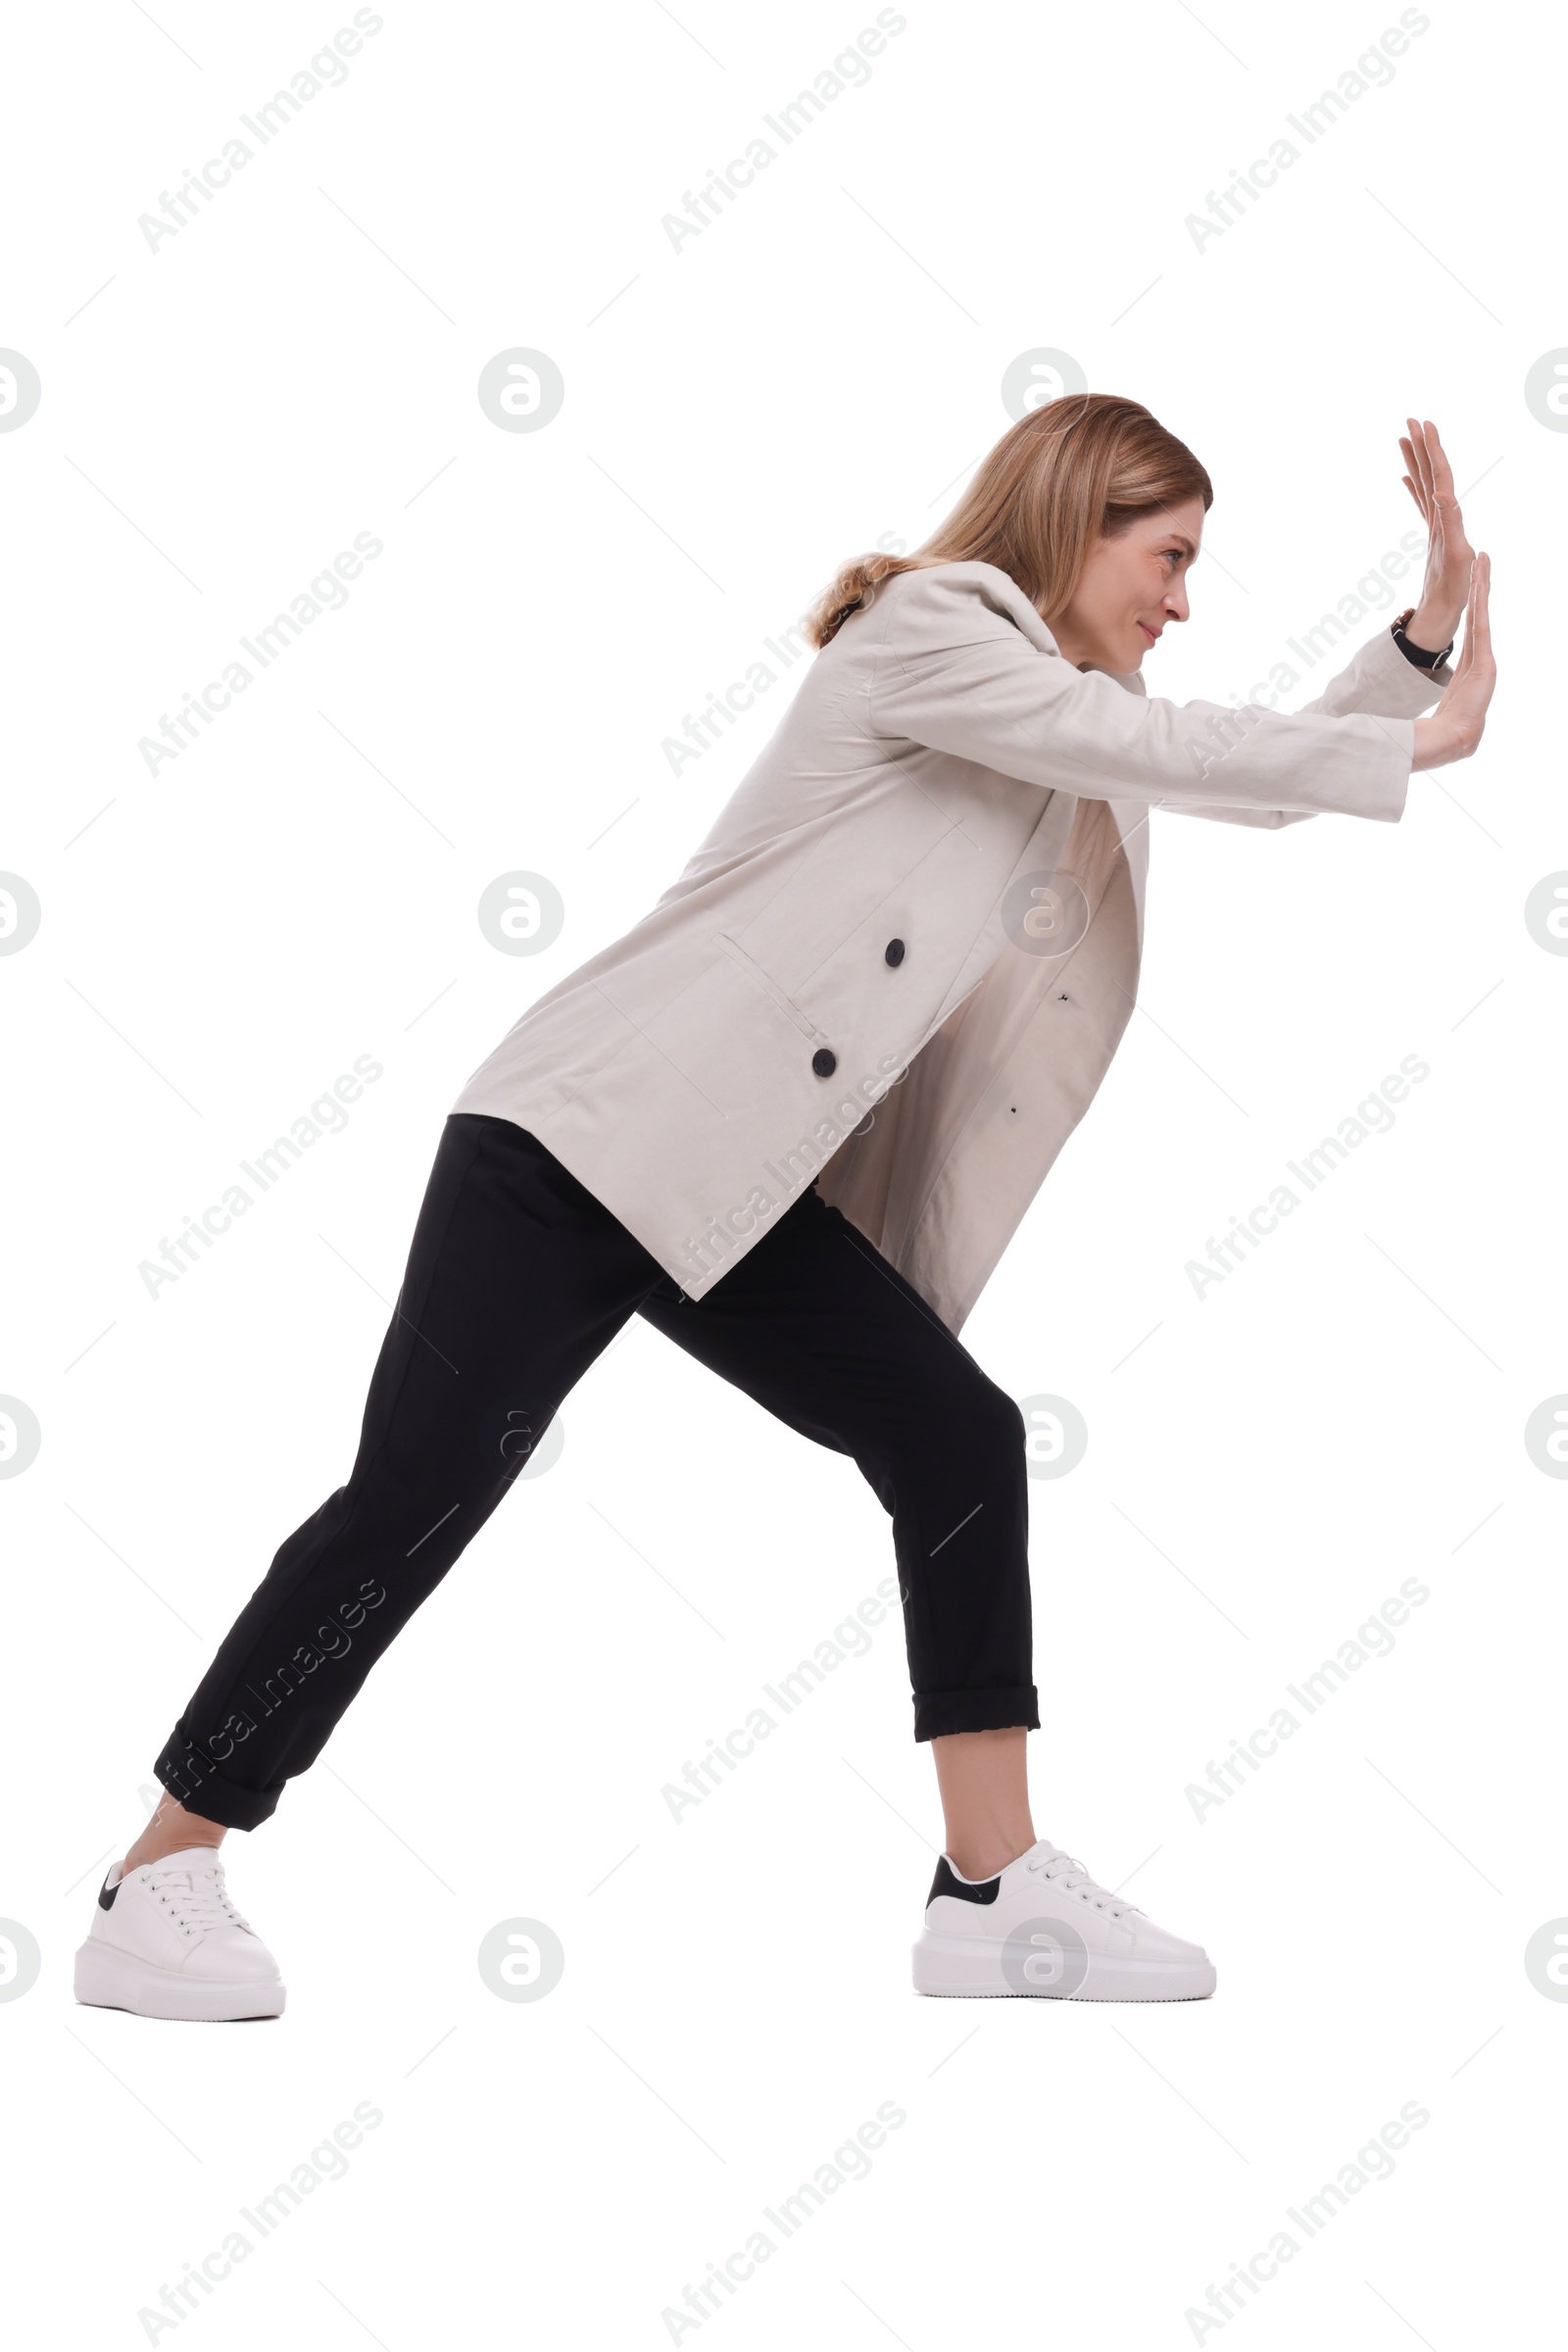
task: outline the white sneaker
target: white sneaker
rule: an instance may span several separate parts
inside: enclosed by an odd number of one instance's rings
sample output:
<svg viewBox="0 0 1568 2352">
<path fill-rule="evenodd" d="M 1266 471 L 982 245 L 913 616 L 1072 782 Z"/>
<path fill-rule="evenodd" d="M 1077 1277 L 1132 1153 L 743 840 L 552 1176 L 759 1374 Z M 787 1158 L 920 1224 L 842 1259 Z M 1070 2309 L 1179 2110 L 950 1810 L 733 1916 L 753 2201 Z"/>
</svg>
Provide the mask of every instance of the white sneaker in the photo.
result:
<svg viewBox="0 0 1568 2352">
<path fill-rule="evenodd" d="M 236 1909 L 226 1891 L 221 1861 L 217 1848 L 198 1846 L 177 1851 L 122 1877 L 118 1863 L 110 1872 L 99 1894 L 90 1934 L 75 1955 L 74 1991 L 77 2002 L 120 2009 L 154 2018 L 216 2022 L 276 2016 L 284 2011 L 285 1991 L 274 1957 Z"/>
<path fill-rule="evenodd" d="M 945 1855 L 940 1859 L 925 1912 L 925 1928 L 912 1952 L 914 1988 L 922 1994 L 975 1996 L 1037 1995 L 1057 1998 L 1123 2000 L 1172 2000 L 1207 1997 L 1215 1990 L 1216 1971 L 1203 1950 L 1155 1926 L 1143 1912 L 1098 1886 L 1079 1863 L 1043 1838 L 990 1880 L 973 1882 L 959 1878 Z"/>
</svg>

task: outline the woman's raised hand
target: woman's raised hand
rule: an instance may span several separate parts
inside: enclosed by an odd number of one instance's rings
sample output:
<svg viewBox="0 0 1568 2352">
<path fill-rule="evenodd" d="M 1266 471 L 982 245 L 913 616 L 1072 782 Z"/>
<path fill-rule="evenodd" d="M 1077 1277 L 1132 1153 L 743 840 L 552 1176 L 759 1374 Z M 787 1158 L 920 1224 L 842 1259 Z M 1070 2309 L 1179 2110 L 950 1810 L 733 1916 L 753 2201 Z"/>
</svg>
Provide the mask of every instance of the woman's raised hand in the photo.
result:
<svg viewBox="0 0 1568 2352">
<path fill-rule="evenodd" d="M 1463 648 L 1455 664 L 1453 677 L 1432 713 L 1415 719 L 1414 769 L 1429 769 L 1471 757 L 1479 746 L 1496 677 L 1489 626 L 1490 556 L 1477 553 L 1471 564 Z"/>
<path fill-rule="evenodd" d="M 1411 642 L 1427 652 L 1437 652 L 1450 644 L 1464 609 L 1473 555 L 1454 489 L 1451 469 L 1434 422 L 1408 417 L 1410 438 L 1400 437 L 1399 444 L 1408 470 L 1402 477 L 1428 530 L 1428 549 L 1421 595 L 1406 628 Z"/>
</svg>

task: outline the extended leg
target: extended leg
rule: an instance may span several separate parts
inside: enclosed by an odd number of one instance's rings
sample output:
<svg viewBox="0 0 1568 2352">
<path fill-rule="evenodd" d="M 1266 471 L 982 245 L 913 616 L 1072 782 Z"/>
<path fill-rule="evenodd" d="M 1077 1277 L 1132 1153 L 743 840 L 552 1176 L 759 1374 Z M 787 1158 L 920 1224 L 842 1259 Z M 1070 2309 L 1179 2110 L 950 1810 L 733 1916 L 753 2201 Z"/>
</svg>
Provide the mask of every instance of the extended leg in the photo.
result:
<svg viewBox="0 0 1568 2352">
<path fill-rule="evenodd" d="M 309 1766 L 377 1659 L 496 1507 L 566 1394 L 620 1328 L 661 1271 L 652 1256 L 526 1132 L 506 1121 L 467 1113 L 447 1121 L 419 1214 L 404 1283 L 371 1381 L 353 1475 L 284 1543 L 225 1640 L 154 1767 L 166 1789 L 206 1823 L 250 1829 L 271 1815 L 286 1780 Z"/>
</svg>

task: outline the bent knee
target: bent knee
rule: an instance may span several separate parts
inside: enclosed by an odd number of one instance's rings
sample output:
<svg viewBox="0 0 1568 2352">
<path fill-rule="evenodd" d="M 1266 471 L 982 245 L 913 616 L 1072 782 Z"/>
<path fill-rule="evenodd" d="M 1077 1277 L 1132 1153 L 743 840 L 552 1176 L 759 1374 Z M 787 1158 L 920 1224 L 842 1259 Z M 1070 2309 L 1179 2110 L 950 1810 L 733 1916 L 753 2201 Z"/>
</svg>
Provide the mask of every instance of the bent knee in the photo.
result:
<svg viewBox="0 0 1568 2352">
<path fill-rule="evenodd" d="M 914 1417 L 902 1429 L 900 1451 L 906 1460 L 928 1460 L 932 1451 L 947 1452 L 954 1448 L 972 1459 L 977 1452 L 992 1458 L 1023 1458 L 1029 1431 L 1019 1404 L 987 1376 L 976 1371 L 933 1401 L 930 1413 Z"/>
<path fill-rule="evenodd" d="M 1001 1450 L 1023 1454 L 1027 1444 L 1028 1428 L 1021 1407 L 1014 1398 L 989 1379 L 984 1379 L 976 1409 L 978 1417 L 992 1443 Z"/>
</svg>

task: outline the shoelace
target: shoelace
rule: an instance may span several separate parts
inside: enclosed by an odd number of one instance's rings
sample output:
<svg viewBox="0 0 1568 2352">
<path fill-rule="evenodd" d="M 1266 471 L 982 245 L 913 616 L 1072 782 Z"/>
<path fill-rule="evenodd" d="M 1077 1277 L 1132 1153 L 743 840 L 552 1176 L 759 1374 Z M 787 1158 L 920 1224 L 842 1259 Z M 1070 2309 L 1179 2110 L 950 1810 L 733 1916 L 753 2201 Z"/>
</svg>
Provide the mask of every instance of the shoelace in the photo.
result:
<svg viewBox="0 0 1568 2352">
<path fill-rule="evenodd" d="M 1031 1872 L 1043 1874 L 1048 1883 L 1059 1885 L 1064 1892 L 1080 1895 L 1117 1919 L 1128 1913 L 1144 1916 L 1137 1906 L 1121 1901 L 1095 1882 L 1082 1863 L 1042 1839 L 1039 1857 L 1028 1862 L 1027 1867 Z"/>
<path fill-rule="evenodd" d="M 183 1933 L 194 1935 L 230 1925 L 250 1933 L 249 1924 L 239 1913 L 227 1893 L 220 1864 L 215 1864 L 210 1872 L 153 1865 L 148 1873 L 149 1891 L 172 1910 Z"/>
</svg>

